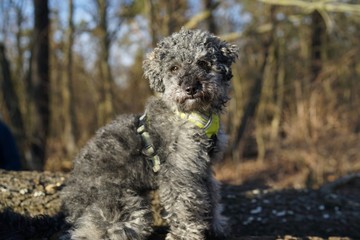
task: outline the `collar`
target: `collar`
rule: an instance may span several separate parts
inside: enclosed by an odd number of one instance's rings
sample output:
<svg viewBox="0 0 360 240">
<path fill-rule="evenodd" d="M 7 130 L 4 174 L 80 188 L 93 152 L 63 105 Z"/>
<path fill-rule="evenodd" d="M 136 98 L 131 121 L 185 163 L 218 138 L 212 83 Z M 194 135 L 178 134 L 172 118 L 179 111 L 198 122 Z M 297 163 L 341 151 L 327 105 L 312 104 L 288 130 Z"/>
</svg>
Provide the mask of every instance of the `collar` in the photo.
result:
<svg viewBox="0 0 360 240">
<path fill-rule="evenodd" d="M 209 114 L 209 116 L 198 112 L 186 113 L 176 111 L 176 113 L 180 118 L 188 121 L 192 123 L 199 128 L 204 130 L 206 135 L 210 139 L 214 142 L 218 133 L 220 126 L 219 116 L 216 114 Z M 156 174 L 160 169 L 161 161 L 159 157 L 156 152 L 153 142 L 147 129 L 147 117 L 145 112 L 139 119 L 139 123 L 137 129 L 138 134 L 141 136 L 143 142 L 144 148 L 143 146 L 142 152 L 146 157 L 151 164 L 152 169 Z"/>
<path fill-rule="evenodd" d="M 204 131 L 208 138 L 212 138 L 213 136 L 217 135 L 220 127 L 220 122 L 219 117 L 217 114 L 213 113 L 208 115 L 200 113 L 201 112 L 195 112 L 187 113 L 176 111 L 176 113 L 180 118 L 188 121 L 192 123 L 199 128 L 204 130 Z"/>
</svg>

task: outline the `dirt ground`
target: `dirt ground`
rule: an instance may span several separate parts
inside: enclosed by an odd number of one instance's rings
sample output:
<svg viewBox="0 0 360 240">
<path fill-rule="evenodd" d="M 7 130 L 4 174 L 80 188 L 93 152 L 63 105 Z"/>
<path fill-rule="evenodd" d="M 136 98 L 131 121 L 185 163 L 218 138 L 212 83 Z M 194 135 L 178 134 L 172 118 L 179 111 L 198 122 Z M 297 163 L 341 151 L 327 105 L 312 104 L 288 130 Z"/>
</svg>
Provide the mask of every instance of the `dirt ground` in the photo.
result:
<svg viewBox="0 0 360 240">
<path fill-rule="evenodd" d="M 266 236 L 270 239 L 284 239 L 290 236 L 297 237 L 303 239 L 310 236 L 328 239 L 328 238 L 335 239 L 360 239 L 360 176 L 355 177 L 355 175 L 350 177 L 339 180 L 332 185 L 325 185 L 320 189 L 316 190 L 296 189 L 279 190 L 265 189 L 254 189 L 248 186 L 237 186 L 225 185 L 223 189 L 224 193 L 225 210 L 225 214 L 230 217 L 234 236 L 257 236 L 261 239 Z"/>
<path fill-rule="evenodd" d="M 232 230 L 228 239 L 251 240 L 286 239 L 286 240 L 305 239 L 317 240 L 322 239 L 360 239 L 360 174 L 354 174 L 340 178 L 317 189 L 277 189 L 261 186 L 256 182 L 249 181 L 239 185 L 229 184 L 224 184 L 222 190 L 223 202 L 225 207 L 224 212 L 229 218 Z M 67 175 L 60 173 L 12 172 L 0 171 L 0 239 L 58 239 L 63 236 L 66 229 L 62 217 L 58 215 L 60 203 L 58 196 Z M 164 239 L 164 234 L 160 231 L 149 239 Z"/>
</svg>

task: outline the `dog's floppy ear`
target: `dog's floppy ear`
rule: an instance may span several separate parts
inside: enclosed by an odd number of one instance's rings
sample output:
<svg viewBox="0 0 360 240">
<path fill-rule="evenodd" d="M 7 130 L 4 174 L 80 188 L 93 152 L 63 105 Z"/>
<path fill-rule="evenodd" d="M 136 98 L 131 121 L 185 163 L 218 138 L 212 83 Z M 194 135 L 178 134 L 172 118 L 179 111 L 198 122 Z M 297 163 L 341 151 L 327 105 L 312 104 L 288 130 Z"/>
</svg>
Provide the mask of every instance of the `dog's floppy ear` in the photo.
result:
<svg viewBox="0 0 360 240">
<path fill-rule="evenodd" d="M 143 64 L 144 76 L 148 79 L 150 84 L 150 88 L 157 92 L 164 92 L 165 90 L 161 74 L 161 69 L 159 64 L 156 58 L 156 52 L 155 54 L 156 48 L 155 50 L 148 54 L 143 62 Z"/>
<path fill-rule="evenodd" d="M 212 53 L 216 55 L 216 58 L 219 63 L 224 64 L 228 67 L 230 67 L 232 63 L 234 63 L 236 59 L 238 56 L 238 51 L 239 51 L 238 47 L 220 39 L 219 37 L 212 35 L 210 35 L 207 39 L 205 44 L 207 48 L 208 52 Z"/>
<path fill-rule="evenodd" d="M 223 43 L 220 50 L 221 50 L 222 54 L 227 60 L 228 65 L 230 65 L 235 62 L 235 61 L 238 56 L 239 48 L 235 45 L 230 44 L 226 42 L 221 42 Z"/>
<path fill-rule="evenodd" d="M 216 37 L 216 40 L 214 40 L 208 44 L 210 53 L 211 52 L 215 52 L 217 61 L 217 67 L 218 69 L 224 76 L 225 81 L 230 81 L 233 75 L 232 76 L 231 66 L 235 61 L 238 56 L 238 52 L 239 50 L 237 46 L 223 41 Z"/>
</svg>

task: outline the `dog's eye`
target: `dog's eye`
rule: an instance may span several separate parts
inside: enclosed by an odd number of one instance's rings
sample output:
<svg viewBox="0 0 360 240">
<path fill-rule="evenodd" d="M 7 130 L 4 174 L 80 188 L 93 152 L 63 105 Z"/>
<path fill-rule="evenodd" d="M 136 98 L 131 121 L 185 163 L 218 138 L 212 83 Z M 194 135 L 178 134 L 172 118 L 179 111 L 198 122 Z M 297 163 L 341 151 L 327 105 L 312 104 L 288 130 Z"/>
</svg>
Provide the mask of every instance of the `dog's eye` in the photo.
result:
<svg viewBox="0 0 360 240">
<path fill-rule="evenodd" d="M 179 67 L 175 65 L 171 67 L 170 66 L 170 71 L 173 72 L 173 73 L 178 71 L 179 69 Z"/>
<path fill-rule="evenodd" d="M 197 65 L 201 68 L 206 71 L 210 71 L 211 67 L 211 64 L 208 62 L 203 60 L 199 60 L 197 63 Z"/>
</svg>

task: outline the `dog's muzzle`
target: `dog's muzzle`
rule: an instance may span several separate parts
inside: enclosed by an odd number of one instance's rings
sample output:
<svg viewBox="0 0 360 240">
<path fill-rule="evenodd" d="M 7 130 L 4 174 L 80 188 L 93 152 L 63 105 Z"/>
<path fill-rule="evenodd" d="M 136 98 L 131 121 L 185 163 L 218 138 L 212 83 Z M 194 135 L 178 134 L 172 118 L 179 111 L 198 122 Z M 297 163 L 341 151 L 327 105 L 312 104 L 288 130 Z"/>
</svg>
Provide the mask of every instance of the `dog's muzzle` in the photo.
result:
<svg viewBox="0 0 360 240">
<path fill-rule="evenodd" d="M 187 95 L 193 98 L 197 97 L 197 96 L 202 89 L 202 85 L 200 81 L 196 81 L 196 80 L 191 82 L 187 81 L 183 81 L 182 85 L 181 83 L 181 88 L 184 90 Z"/>
</svg>

